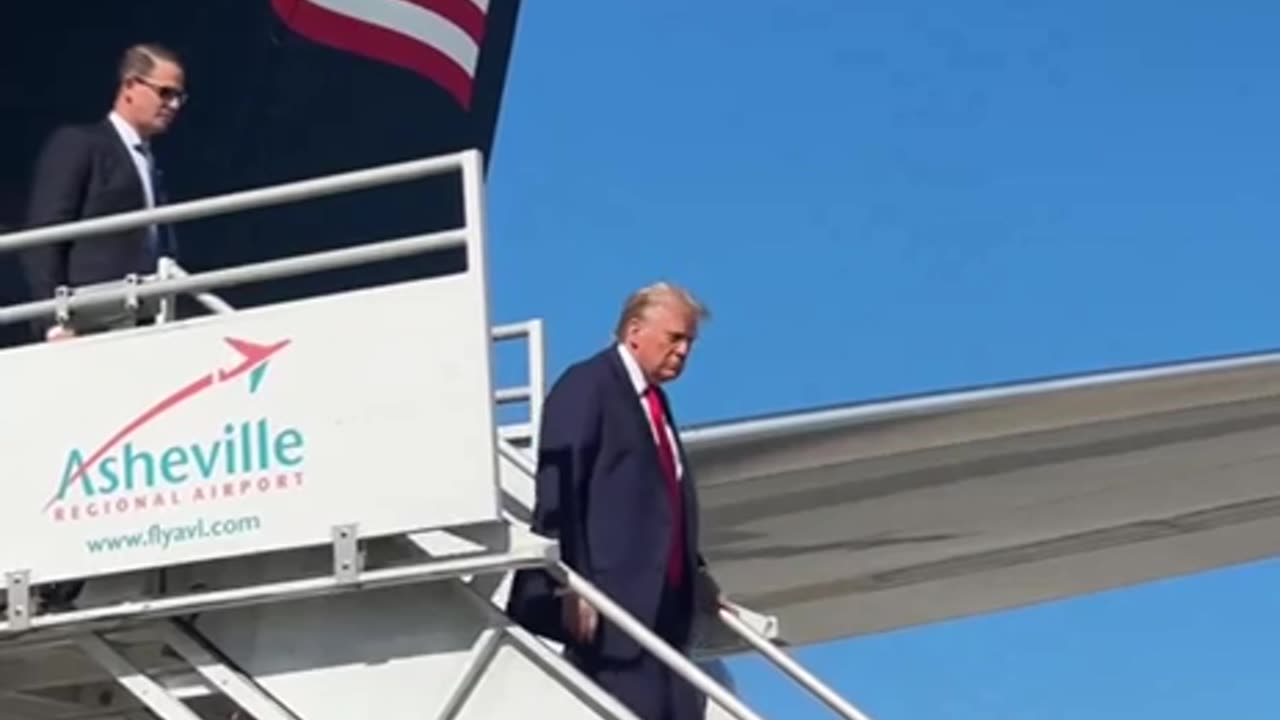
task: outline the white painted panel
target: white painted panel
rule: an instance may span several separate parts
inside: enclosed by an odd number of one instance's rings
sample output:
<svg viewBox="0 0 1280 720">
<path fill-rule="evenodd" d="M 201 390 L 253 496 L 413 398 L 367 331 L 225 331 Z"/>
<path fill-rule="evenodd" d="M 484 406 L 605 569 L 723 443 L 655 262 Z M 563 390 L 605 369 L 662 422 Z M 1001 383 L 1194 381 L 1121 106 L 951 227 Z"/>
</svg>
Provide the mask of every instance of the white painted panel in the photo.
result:
<svg viewBox="0 0 1280 720">
<path fill-rule="evenodd" d="M 481 282 L 471 275 L 458 275 L 278 305 L 179 324 L 29 347 L 0 354 L 0 435 L 6 444 L 0 462 L 5 488 L 0 520 L 9 537 L 25 540 L 0 544 L 0 571 L 30 569 L 33 582 L 82 577 L 328 542 L 334 525 L 355 523 L 366 537 L 498 518 L 488 339 Z"/>
<path fill-rule="evenodd" d="M 202 617 L 196 625 L 201 633 L 283 705 L 306 720 L 347 720 L 358 717 L 405 720 L 437 716 L 464 678 L 491 619 L 466 598 L 456 582 L 441 582 L 212 613 Z M 482 668 L 476 685 L 464 701 L 457 718 L 553 717 L 562 718 L 630 718 L 613 699 L 587 682 L 562 659 L 545 648 L 519 651 L 509 637 Z"/>
<path fill-rule="evenodd" d="M 295 714 L 308 720 L 346 720 L 365 717 L 392 720 L 430 717 L 433 709 L 443 705 L 483 628 L 478 614 L 462 604 L 457 592 L 445 582 L 372 591 L 209 614 L 199 620 L 196 627 L 223 653 Z"/>
</svg>

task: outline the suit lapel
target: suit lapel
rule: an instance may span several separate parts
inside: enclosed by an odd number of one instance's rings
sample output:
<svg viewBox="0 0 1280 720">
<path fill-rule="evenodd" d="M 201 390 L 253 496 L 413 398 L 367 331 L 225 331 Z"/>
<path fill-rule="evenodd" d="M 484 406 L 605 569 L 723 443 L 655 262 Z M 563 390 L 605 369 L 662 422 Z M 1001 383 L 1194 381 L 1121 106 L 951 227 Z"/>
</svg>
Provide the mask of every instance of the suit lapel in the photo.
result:
<svg viewBox="0 0 1280 720">
<path fill-rule="evenodd" d="M 614 380 L 614 385 L 618 398 L 624 407 L 624 411 L 632 421 L 633 429 L 639 439 L 649 450 L 653 462 L 658 466 L 658 449 L 652 433 L 650 422 L 641 407 L 641 398 L 636 392 L 616 346 L 611 346 L 607 352 L 607 362 Z"/>
<path fill-rule="evenodd" d="M 651 423 L 641 406 L 641 398 L 636 392 L 616 347 L 612 346 L 606 351 L 607 361 L 613 376 L 615 389 L 628 414 L 632 418 L 635 431 L 641 436 L 651 451 L 654 462 L 658 463 L 658 448 L 655 440 Z M 681 465 L 684 469 L 684 480 L 690 477 L 690 467 L 679 433 L 674 431 L 677 427 L 668 397 L 660 386 L 658 392 L 661 398 L 666 422 L 672 428 L 676 446 L 672 449 L 679 455 Z"/>
<path fill-rule="evenodd" d="M 672 429 L 675 440 L 673 451 L 678 453 L 684 472 L 679 484 L 682 501 L 682 517 L 678 520 L 683 524 L 686 554 L 692 558 L 690 568 L 696 565 L 696 555 L 698 529 L 697 516 L 698 499 L 692 480 L 691 468 L 684 450 L 666 393 L 659 386 L 658 391 L 661 398 L 666 421 Z M 657 472 L 662 473 L 656 441 L 648 418 L 640 406 L 640 401 L 616 347 L 611 347 L 606 352 L 608 356 L 607 361 L 614 379 L 613 384 L 626 412 L 632 418 L 635 432 L 639 434 L 645 447 L 649 448 L 648 456 Z"/>
<path fill-rule="evenodd" d="M 127 185 L 137 198 L 139 208 L 145 207 L 146 199 L 144 187 L 133 159 L 132 150 L 126 144 L 109 120 L 104 120 L 97 126 L 108 165 L 105 169 L 111 173 L 107 182 Z"/>
<path fill-rule="evenodd" d="M 615 346 L 607 351 L 609 358 L 608 362 L 615 380 L 614 385 L 628 414 L 633 420 L 634 429 L 650 452 L 649 456 L 657 469 L 661 471 L 658 448 L 649 419 L 640 406 L 641 399 L 635 392 L 634 387 Z M 678 454 L 683 472 L 680 484 L 685 502 L 687 519 L 690 501 L 696 501 L 692 485 L 692 475 L 691 468 L 680 437 L 668 397 L 660 386 L 658 392 L 661 398 L 666 422 L 672 428 L 675 439 L 674 452 Z"/>
</svg>

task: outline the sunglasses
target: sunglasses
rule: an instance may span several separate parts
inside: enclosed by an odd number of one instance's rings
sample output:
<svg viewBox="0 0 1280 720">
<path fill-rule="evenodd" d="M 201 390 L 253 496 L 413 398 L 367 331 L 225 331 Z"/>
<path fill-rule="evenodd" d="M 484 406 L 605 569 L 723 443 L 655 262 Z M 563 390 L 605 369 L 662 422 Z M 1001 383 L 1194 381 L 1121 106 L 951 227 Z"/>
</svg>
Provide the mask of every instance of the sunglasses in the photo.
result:
<svg viewBox="0 0 1280 720">
<path fill-rule="evenodd" d="M 134 76 L 134 80 L 152 89 L 161 100 L 166 104 L 176 102 L 179 104 L 185 104 L 189 97 L 186 91 L 180 87 L 163 85 L 151 81 L 145 78 Z"/>
</svg>

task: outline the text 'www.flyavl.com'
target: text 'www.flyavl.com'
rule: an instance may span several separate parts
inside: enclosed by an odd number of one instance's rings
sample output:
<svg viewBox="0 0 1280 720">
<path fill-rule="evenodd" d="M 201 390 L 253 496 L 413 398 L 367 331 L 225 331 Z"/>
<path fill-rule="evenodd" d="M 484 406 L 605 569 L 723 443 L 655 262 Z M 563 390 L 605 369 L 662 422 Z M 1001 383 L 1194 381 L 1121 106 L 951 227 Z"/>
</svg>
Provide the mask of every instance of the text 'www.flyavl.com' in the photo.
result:
<svg viewBox="0 0 1280 720">
<path fill-rule="evenodd" d="M 153 524 L 146 528 L 135 532 L 101 537 L 87 540 L 86 545 L 91 553 L 111 552 L 144 548 L 168 549 L 177 545 L 251 533 L 261 530 L 261 519 L 255 515 L 236 518 L 212 520 L 202 518 L 189 523 L 171 525 Z"/>
</svg>

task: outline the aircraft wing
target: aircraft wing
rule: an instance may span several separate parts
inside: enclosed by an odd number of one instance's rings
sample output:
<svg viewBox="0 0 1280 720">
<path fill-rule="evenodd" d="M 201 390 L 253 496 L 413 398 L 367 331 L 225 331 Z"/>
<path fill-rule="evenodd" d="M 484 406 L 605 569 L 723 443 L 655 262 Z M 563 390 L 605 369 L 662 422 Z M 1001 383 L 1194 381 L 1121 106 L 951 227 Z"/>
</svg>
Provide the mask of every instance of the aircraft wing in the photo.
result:
<svg viewBox="0 0 1280 720">
<path fill-rule="evenodd" d="M 799 645 L 1045 601 L 1256 559 L 1280 552 L 1280 353 L 1268 353 L 847 406 L 687 429 L 683 435 L 703 498 L 703 552 L 729 596 L 754 610 L 778 616 L 782 640 Z"/>
</svg>

